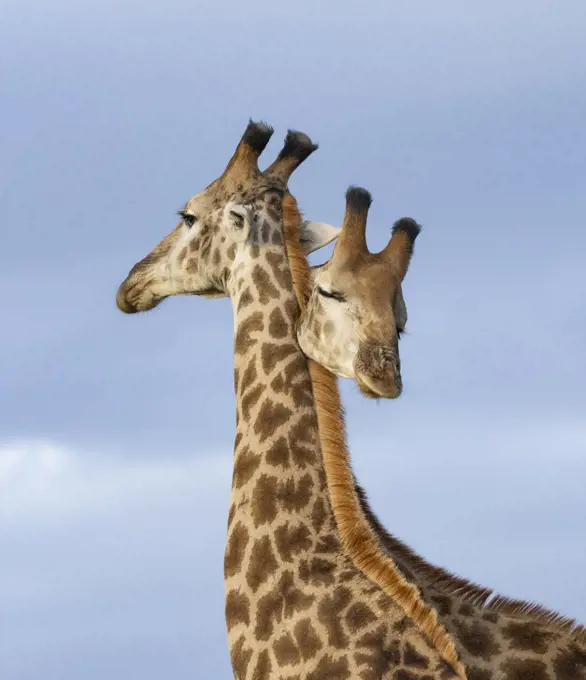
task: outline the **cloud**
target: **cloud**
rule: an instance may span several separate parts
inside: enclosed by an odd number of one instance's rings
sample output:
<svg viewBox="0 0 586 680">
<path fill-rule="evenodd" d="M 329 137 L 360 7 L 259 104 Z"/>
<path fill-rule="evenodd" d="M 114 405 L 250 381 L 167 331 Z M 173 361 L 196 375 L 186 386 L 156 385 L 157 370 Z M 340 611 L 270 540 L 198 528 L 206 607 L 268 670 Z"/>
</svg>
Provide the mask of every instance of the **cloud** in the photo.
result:
<svg viewBox="0 0 586 680">
<path fill-rule="evenodd" d="M 73 523 L 113 517 L 144 510 L 145 503 L 168 512 L 190 497 L 198 498 L 198 504 L 208 500 L 221 488 L 225 493 L 231 467 L 231 458 L 225 454 L 215 456 L 209 454 L 192 457 L 157 459 L 139 459 L 125 458 L 121 455 L 75 452 L 64 446 L 50 442 L 32 440 L 0 445 L 0 518 L 5 526 L 40 525 L 55 526 L 61 523 Z"/>
<path fill-rule="evenodd" d="M 135 674 L 139 666 L 141 678 L 159 678 L 169 674 L 176 678 L 193 678 L 193 668 L 219 673 L 214 677 L 229 677 L 224 618 L 222 565 L 230 484 L 231 457 L 226 455 L 172 456 L 164 459 L 140 458 L 117 451 L 82 451 L 54 442 L 23 440 L 0 445 L 0 584 L 1 635 L 0 666 L 9 678 L 32 679 L 41 677 L 78 678 L 122 677 Z M 215 651 L 206 658 L 210 644 Z"/>
</svg>

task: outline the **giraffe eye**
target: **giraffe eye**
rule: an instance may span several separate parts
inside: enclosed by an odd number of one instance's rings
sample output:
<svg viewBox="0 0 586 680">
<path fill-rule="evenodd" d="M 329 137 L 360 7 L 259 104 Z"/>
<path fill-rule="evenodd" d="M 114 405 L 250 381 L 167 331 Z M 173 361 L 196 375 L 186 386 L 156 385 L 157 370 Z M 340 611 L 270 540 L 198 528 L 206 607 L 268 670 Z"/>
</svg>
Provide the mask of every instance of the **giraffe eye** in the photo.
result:
<svg viewBox="0 0 586 680">
<path fill-rule="evenodd" d="M 179 213 L 178 213 L 182 219 L 185 225 L 189 228 L 193 227 L 197 219 L 195 215 L 188 213 L 185 211 L 179 211 Z"/>
<path fill-rule="evenodd" d="M 337 301 L 342 302 L 346 299 L 344 297 L 341 293 L 339 293 L 333 291 L 329 291 L 318 286 L 318 291 L 321 296 L 328 298 L 333 299 Z"/>
<path fill-rule="evenodd" d="M 241 213 L 237 211 L 231 209 L 230 214 L 230 215 L 233 220 L 236 227 L 236 228 L 241 229 L 244 227 L 245 221 L 245 216 Z"/>
</svg>

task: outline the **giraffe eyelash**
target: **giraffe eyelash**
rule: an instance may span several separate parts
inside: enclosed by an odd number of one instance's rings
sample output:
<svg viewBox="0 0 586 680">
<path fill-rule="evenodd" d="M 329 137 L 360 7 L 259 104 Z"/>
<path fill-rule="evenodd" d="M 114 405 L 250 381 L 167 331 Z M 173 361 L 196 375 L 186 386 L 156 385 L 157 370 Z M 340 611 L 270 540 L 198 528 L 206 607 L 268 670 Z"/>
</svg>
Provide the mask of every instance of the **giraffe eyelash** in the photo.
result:
<svg viewBox="0 0 586 680">
<path fill-rule="evenodd" d="M 188 213 L 184 210 L 180 210 L 177 214 L 180 216 L 188 228 L 190 228 L 195 224 L 196 220 L 197 219 L 195 215 Z"/>
<path fill-rule="evenodd" d="M 340 293 L 325 290 L 319 286 L 317 287 L 319 294 L 325 297 L 333 299 L 342 303 L 346 298 Z"/>
</svg>

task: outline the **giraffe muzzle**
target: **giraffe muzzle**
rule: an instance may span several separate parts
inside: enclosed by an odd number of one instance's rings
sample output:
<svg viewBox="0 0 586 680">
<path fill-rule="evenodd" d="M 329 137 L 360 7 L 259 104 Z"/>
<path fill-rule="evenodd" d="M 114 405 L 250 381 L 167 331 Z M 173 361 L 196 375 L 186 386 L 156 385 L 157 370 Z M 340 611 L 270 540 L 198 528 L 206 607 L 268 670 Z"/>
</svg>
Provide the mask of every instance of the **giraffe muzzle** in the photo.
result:
<svg viewBox="0 0 586 680">
<path fill-rule="evenodd" d="M 383 398 L 394 399 L 399 397 L 402 392 L 402 382 L 398 352 L 393 348 L 383 345 L 372 343 L 363 343 L 360 347 L 354 363 L 357 384 L 364 395 L 371 398 Z"/>
<path fill-rule="evenodd" d="M 119 309 L 126 314 L 131 314 L 135 313 L 139 311 L 137 307 L 129 300 L 126 288 L 123 283 L 119 288 L 116 295 L 116 304 Z"/>
</svg>

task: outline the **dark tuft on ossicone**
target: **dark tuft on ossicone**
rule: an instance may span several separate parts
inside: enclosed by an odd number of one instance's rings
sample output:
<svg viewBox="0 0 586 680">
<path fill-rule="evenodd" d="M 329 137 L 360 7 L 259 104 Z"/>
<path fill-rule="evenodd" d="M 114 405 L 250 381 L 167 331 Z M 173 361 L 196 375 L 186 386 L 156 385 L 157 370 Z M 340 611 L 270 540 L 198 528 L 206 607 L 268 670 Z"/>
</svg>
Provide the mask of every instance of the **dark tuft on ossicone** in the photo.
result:
<svg viewBox="0 0 586 680">
<path fill-rule="evenodd" d="M 301 132 L 293 130 L 288 130 L 283 148 L 279 154 L 278 158 L 294 158 L 301 162 L 303 161 L 318 148 L 318 145 L 313 143 L 307 135 Z"/>
<path fill-rule="evenodd" d="M 256 153 L 260 154 L 266 147 L 274 131 L 272 127 L 263 122 L 254 122 L 250 120 L 242 139 L 245 143 L 253 149 Z"/>
<path fill-rule="evenodd" d="M 412 245 L 419 234 L 421 230 L 421 226 L 417 222 L 411 218 L 402 218 L 395 222 L 392 231 L 393 233 L 397 232 L 401 232 L 405 233 Z"/>
<path fill-rule="evenodd" d="M 372 202 L 371 194 L 365 189 L 357 186 L 350 186 L 346 193 L 346 199 L 347 209 L 353 212 L 367 212 Z"/>
</svg>

